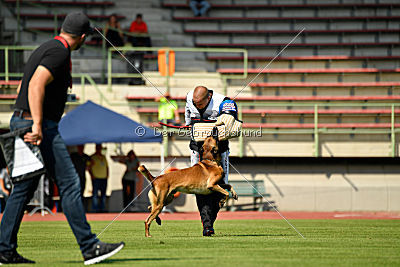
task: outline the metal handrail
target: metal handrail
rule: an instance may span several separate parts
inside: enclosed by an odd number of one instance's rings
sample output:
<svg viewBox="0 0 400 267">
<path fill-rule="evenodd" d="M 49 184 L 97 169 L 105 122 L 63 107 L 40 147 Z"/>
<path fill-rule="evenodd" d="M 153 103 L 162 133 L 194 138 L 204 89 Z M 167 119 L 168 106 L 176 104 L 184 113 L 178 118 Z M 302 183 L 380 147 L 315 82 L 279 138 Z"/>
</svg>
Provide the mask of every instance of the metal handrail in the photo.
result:
<svg viewBox="0 0 400 267">
<path fill-rule="evenodd" d="M 4 55 L 5 59 L 4 63 L 5 71 L 5 81 L 9 81 L 10 74 L 9 71 L 9 54 L 9 50 L 33 50 L 38 47 L 36 46 L 0 46 L 0 50 L 4 50 Z"/>
<path fill-rule="evenodd" d="M 298 106 L 303 107 L 308 107 L 312 110 L 314 110 L 313 115 L 314 119 L 313 121 L 314 127 L 309 129 L 260 129 L 263 134 L 314 134 L 314 156 L 319 158 L 320 154 L 319 146 L 320 147 L 319 134 L 391 134 L 391 156 L 394 157 L 398 156 L 398 152 L 396 150 L 396 134 L 400 132 L 400 128 L 395 125 L 395 107 L 400 107 L 400 103 L 262 103 L 256 102 L 258 103 L 238 103 L 238 119 L 243 121 L 243 107 L 252 107 L 256 106 L 261 107 L 271 106 L 292 107 Z M 319 125 L 319 111 L 322 107 L 385 107 L 390 110 L 391 124 L 387 129 L 362 129 L 358 128 L 354 129 L 341 129 L 321 127 Z M 243 135 L 238 136 L 239 157 L 244 157 L 244 139 Z M 132 105 L 148 107 L 156 107 L 157 105 L 153 102 L 135 103 Z M 172 133 L 178 131 L 172 129 L 167 131 Z"/>
</svg>

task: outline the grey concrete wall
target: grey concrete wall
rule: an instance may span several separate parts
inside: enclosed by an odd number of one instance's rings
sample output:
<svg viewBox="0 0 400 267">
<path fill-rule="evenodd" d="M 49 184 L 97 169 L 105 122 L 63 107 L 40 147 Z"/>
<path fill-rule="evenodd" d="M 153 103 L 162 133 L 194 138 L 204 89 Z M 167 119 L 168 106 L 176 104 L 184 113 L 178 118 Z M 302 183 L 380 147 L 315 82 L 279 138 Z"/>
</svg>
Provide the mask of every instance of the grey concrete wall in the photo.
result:
<svg viewBox="0 0 400 267">
<path fill-rule="evenodd" d="M 264 180 L 266 191 L 271 194 L 270 201 L 274 201 L 278 210 L 321 211 L 400 211 L 400 160 L 359 159 L 355 160 L 347 159 L 321 160 L 312 158 L 288 159 L 283 158 L 276 160 L 266 158 L 264 163 L 244 163 L 239 160 L 234 160 L 233 163 L 241 174 L 239 178 L 231 168 L 232 179 L 243 179 L 243 175 L 248 179 L 260 179 Z"/>
<path fill-rule="evenodd" d="M 381 211 L 396 212 L 400 211 L 400 159 L 381 159 L 374 158 L 364 159 L 351 159 L 347 158 L 337 159 L 295 158 L 251 158 L 243 159 L 232 157 L 231 162 L 234 167 L 230 168 L 229 180 L 263 180 L 266 192 L 272 195 L 262 202 L 270 201 L 279 211 Z M 169 207 L 174 210 L 184 212 L 197 210 L 194 195 L 182 195 Z M 153 174 L 159 174 L 160 166 L 158 159 L 142 157 L 142 163 L 146 165 Z M 171 166 L 179 168 L 185 168 L 189 166 L 189 157 L 177 158 L 171 157 L 166 160 L 166 165 L 173 161 Z M 148 202 L 146 191 L 136 204 L 137 208 L 145 208 Z M 252 204 L 253 198 L 239 196 L 239 200 L 235 204 Z M 116 208 L 122 204 L 114 203 L 113 207 Z"/>
</svg>

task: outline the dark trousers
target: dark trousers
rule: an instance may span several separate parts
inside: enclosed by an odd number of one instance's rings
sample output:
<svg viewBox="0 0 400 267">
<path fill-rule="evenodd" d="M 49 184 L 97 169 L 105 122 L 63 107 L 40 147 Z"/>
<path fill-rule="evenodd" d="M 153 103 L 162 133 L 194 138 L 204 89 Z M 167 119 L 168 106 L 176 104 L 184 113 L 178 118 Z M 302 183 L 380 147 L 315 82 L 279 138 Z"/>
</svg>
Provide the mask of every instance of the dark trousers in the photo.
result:
<svg viewBox="0 0 400 267">
<path fill-rule="evenodd" d="M 219 204 L 220 200 L 224 197 L 221 193 L 215 192 L 209 195 L 196 195 L 196 200 L 198 209 L 200 213 L 201 220 L 204 228 L 208 228 L 212 227 L 217 217 L 217 215 L 220 209 Z M 222 166 L 224 170 L 225 174 L 229 173 L 229 150 L 222 153 Z M 200 161 L 200 156 L 198 152 L 192 149 L 191 158 L 191 167 Z M 225 175 L 224 180 L 228 180 Z M 222 184 L 226 182 L 221 181 Z"/>
<path fill-rule="evenodd" d="M 93 195 L 92 204 L 93 210 L 97 212 L 101 212 L 105 211 L 106 187 L 107 189 L 107 179 L 98 179 L 96 178 L 92 180 L 93 186 Z"/>
<path fill-rule="evenodd" d="M 65 144 L 58 131 L 58 123 L 48 120 L 44 120 L 42 125 L 43 139 L 40 148 L 45 164 L 47 170 L 50 176 L 54 178 L 59 190 L 64 213 L 79 245 L 82 252 L 84 253 L 99 241 L 91 231 L 90 225 L 87 222 L 81 198 L 80 191 L 79 177 L 71 160 Z M 32 197 L 38 185 L 40 176 L 36 178 L 23 181 L 14 184 L 13 190 L 8 200 L 1 223 L 0 248 L 0 252 L 5 252 L 17 249 L 17 236 L 24 213 L 26 205 Z M 10 123 L 10 130 L 28 127 L 32 125 L 32 120 L 26 120 L 19 117 L 13 116 Z"/>
<path fill-rule="evenodd" d="M 133 47 L 152 47 L 151 40 L 151 38 L 149 37 L 143 37 L 131 36 L 129 39 L 129 40 L 132 44 Z"/>
<path fill-rule="evenodd" d="M 135 181 L 131 181 L 123 179 L 122 178 L 123 192 L 123 199 L 124 207 L 128 206 L 129 203 L 134 199 L 135 193 Z"/>
<path fill-rule="evenodd" d="M 2 213 L 4 211 L 6 203 L 8 196 L 6 196 L 5 193 L 1 199 L 0 197 L 0 213 Z"/>
<path fill-rule="evenodd" d="M 138 74 L 143 73 L 144 56 L 144 52 L 138 51 L 136 52 L 131 52 L 127 54 L 127 57 L 129 62 L 127 62 L 127 69 L 128 73 Z M 145 84 L 145 82 L 141 77 L 138 77 L 134 78 L 130 78 L 129 84 L 132 85 L 141 85 Z M 132 64 L 134 65 L 132 67 L 131 63 Z"/>
<path fill-rule="evenodd" d="M 83 200 L 83 196 L 86 185 L 86 177 L 80 177 L 80 181 L 81 195 L 82 200 Z"/>
<path fill-rule="evenodd" d="M 220 209 L 219 204 L 219 203 L 223 196 L 221 193 L 215 192 L 209 195 L 196 195 L 196 200 L 198 209 L 200 213 L 201 220 L 203 225 L 203 228 L 208 228 L 213 227 L 215 221 L 217 217 L 217 215 Z"/>
</svg>

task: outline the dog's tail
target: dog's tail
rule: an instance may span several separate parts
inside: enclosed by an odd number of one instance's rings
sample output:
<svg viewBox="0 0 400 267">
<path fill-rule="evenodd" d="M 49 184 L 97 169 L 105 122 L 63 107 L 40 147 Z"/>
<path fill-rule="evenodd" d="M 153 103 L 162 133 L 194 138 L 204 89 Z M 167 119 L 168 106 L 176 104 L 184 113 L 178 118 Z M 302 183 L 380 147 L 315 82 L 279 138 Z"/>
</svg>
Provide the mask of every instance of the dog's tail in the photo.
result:
<svg viewBox="0 0 400 267">
<path fill-rule="evenodd" d="M 155 177 L 151 175 L 151 174 L 144 165 L 142 165 L 138 167 L 138 171 L 150 181 L 150 183 L 154 183 L 153 182 L 155 178 Z"/>
</svg>

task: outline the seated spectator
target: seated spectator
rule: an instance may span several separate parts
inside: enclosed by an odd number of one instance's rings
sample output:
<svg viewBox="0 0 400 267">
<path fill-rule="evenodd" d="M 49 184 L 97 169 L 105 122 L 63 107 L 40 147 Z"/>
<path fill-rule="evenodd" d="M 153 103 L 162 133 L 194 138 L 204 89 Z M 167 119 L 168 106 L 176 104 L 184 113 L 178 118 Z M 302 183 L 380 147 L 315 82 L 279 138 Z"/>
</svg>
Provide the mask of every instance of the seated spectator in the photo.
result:
<svg viewBox="0 0 400 267">
<path fill-rule="evenodd" d="M 135 21 L 132 22 L 130 26 L 129 32 L 135 35 L 133 36 L 129 36 L 128 40 L 132 45 L 134 47 L 151 47 L 151 40 L 148 34 L 147 24 L 143 20 L 142 14 L 137 14 Z M 139 74 L 143 72 L 143 68 L 144 54 L 145 52 L 141 51 L 131 51 L 126 54 L 129 62 L 127 65 L 127 69 L 128 73 Z M 130 78 L 129 85 L 144 85 L 145 81 L 140 77 L 136 77 L 134 78 Z M 148 53 L 151 54 L 151 51 L 146 52 Z M 133 68 L 132 63 L 134 66 Z"/>
<path fill-rule="evenodd" d="M 143 17 L 142 14 L 137 14 L 135 20 L 131 23 L 129 31 L 131 33 L 139 35 L 143 35 L 141 36 L 130 36 L 129 39 L 132 44 L 132 46 L 143 47 L 151 47 L 151 40 L 149 36 L 148 35 L 148 31 L 147 24 L 143 21 Z"/>
<path fill-rule="evenodd" d="M 175 100 L 172 100 L 170 95 L 169 93 L 165 93 L 163 97 L 156 98 L 156 102 L 160 102 L 158 109 L 158 120 L 165 123 L 174 125 L 176 124 L 180 124 L 180 119 L 179 115 L 178 106 Z"/>
<path fill-rule="evenodd" d="M 205 0 L 190 0 L 189 5 L 192 10 L 195 17 L 205 16 L 206 14 L 206 13 L 210 7 L 210 4 Z"/>
<path fill-rule="evenodd" d="M 121 27 L 119 22 L 118 22 L 116 14 L 112 14 L 109 18 L 108 22 L 106 24 L 104 33 L 106 37 L 113 45 L 117 47 L 120 46 L 124 46 L 123 35 Z M 107 42 L 106 43 L 107 47 L 108 47 L 112 46 Z"/>
</svg>

